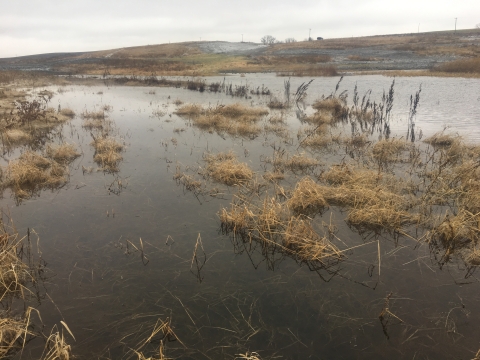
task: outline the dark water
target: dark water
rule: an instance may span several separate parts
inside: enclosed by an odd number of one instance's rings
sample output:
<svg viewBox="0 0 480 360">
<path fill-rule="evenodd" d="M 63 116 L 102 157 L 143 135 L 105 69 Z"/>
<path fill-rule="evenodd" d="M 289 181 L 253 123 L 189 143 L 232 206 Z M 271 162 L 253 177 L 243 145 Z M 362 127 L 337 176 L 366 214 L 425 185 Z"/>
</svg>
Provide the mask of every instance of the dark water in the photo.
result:
<svg viewBox="0 0 480 360">
<path fill-rule="evenodd" d="M 228 203 L 237 189 L 207 182 L 207 188 L 217 187 L 223 196 L 194 196 L 173 180 L 176 166 L 193 169 L 205 167 L 202 156 L 205 151 L 233 151 L 255 171 L 263 173 L 262 155 L 272 156 L 274 142 L 294 153 L 298 144 L 287 145 L 271 134 L 264 134 L 253 140 L 220 136 L 202 132 L 174 114 L 173 99 L 214 105 L 240 102 L 262 105 L 269 99 L 255 96 L 245 101 L 223 95 L 192 92 L 185 89 L 95 86 L 91 87 L 68 87 L 52 99 L 53 106 L 69 107 L 78 112 L 97 109 L 106 104 L 114 107 L 110 115 L 117 127 L 117 137 L 125 140 L 126 148 L 119 175 L 99 173 L 83 174 L 82 167 L 94 166 L 90 133 L 81 128 L 81 120 L 77 118 L 64 128 L 65 141 L 76 144 L 83 154 L 71 167 L 69 185 L 55 192 L 45 191 L 38 197 L 17 205 L 7 192 L 0 206 L 9 210 L 21 235 L 30 227 L 38 233 L 40 248 L 48 269 L 44 300 L 38 306 L 47 329 L 64 319 L 77 339 L 69 339 L 74 354 L 80 359 L 135 358 L 131 350 L 149 335 L 157 319 L 171 318 L 174 330 L 180 341 L 166 343 L 166 355 L 186 359 L 230 359 L 250 351 L 257 351 L 263 359 L 345 359 L 360 358 L 471 359 L 479 348 L 480 290 L 477 273 L 467 277 L 462 263 L 454 262 L 440 269 L 426 244 L 405 238 L 396 243 L 388 238 L 363 238 L 344 224 L 345 215 L 333 209 L 322 216 L 326 222 L 332 216 L 339 229 L 338 235 L 347 246 L 363 245 L 347 252 L 347 260 L 335 267 L 335 272 L 313 271 L 289 258 L 280 259 L 272 271 L 260 252 L 246 253 L 229 237 L 221 234 L 217 212 Z M 431 134 L 447 125 L 473 141 L 480 139 L 478 79 L 401 78 L 396 80 L 393 132 L 405 132 L 409 96 L 423 86 L 417 124 L 425 134 Z M 348 89 L 351 95 L 356 82 L 360 93 L 372 88 L 372 99 L 378 99 L 389 88 L 392 79 L 376 76 L 344 78 L 340 90 Z M 255 86 L 264 84 L 281 97 L 284 79 L 265 75 L 226 79 L 235 83 L 248 82 Z M 207 260 L 201 271 L 201 284 L 191 269 L 192 254 L 200 233 Z M 307 102 L 333 91 L 338 80 L 320 78 L 311 85 Z M 37 358 L 43 347 L 41 340 L 34 340 L 24 351 L 23 358 Z M 395 315 L 383 329 L 379 316 L 390 293 L 389 309 Z M 299 124 L 293 113 L 288 119 L 294 138 Z M 146 258 L 130 244 L 127 252 L 127 240 L 139 248 L 141 237 Z M 323 163 L 322 169 L 328 168 L 324 154 L 310 153 Z M 146 346 L 146 352 L 158 350 L 158 341 Z M 291 87 L 296 88 L 304 79 L 294 78 Z M 160 118 L 152 115 L 158 108 L 166 112 Z M 283 183 L 286 187 L 296 181 L 293 175 Z M 378 270 L 379 246 L 381 257 L 381 274 Z M 123 189 L 116 186 L 121 178 Z"/>
</svg>

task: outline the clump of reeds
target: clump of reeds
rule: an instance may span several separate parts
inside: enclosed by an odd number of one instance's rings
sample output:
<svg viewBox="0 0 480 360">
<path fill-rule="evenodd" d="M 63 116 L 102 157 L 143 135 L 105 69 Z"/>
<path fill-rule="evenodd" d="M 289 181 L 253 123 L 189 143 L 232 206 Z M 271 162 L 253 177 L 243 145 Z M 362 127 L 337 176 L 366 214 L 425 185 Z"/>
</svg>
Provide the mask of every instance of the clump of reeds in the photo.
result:
<svg viewBox="0 0 480 360">
<path fill-rule="evenodd" d="M 10 187 L 17 197 L 21 199 L 30 197 L 38 191 L 44 188 L 56 188 L 64 185 L 67 181 L 68 172 L 65 164 L 60 164 L 54 160 L 31 151 L 27 151 L 20 156 L 17 160 L 10 162 L 6 169 L 6 180 L 3 186 Z"/>
<path fill-rule="evenodd" d="M 221 105 L 214 107 L 204 108 L 199 105 L 193 104 L 187 104 L 178 109 L 176 113 L 182 116 L 189 116 L 194 125 L 200 128 L 211 132 L 215 131 L 235 135 L 250 137 L 258 135 L 262 129 L 254 123 L 269 112 L 261 108 L 250 108 L 241 104 Z"/>
<path fill-rule="evenodd" d="M 95 149 L 94 161 L 106 171 L 109 172 L 118 172 L 119 170 L 118 166 L 123 157 L 121 154 L 124 148 L 123 144 L 120 143 L 114 138 L 106 136 L 96 137 L 91 144 Z"/>
<path fill-rule="evenodd" d="M 401 153 L 403 151 L 408 147 L 405 141 L 401 139 L 391 138 L 393 139 L 387 139 L 381 140 L 374 144 L 372 151 L 373 157 L 380 163 L 384 164 L 398 160 Z"/>
<path fill-rule="evenodd" d="M 283 152 L 275 152 L 273 159 L 269 160 L 277 171 L 281 171 L 287 169 L 293 172 L 298 172 L 296 171 L 304 172 L 312 169 L 319 165 L 319 161 L 313 158 L 307 156 L 303 153 L 294 154 L 293 156 L 289 156 L 289 155 Z"/>
<path fill-rule="evenodd" d="M 75 159 L 80 156 L 76 149 L 74 145 L 65 143 L 60 145 L 53 145 L 49 144 L 46 148 L 46 156 L 54 160 L 59 163 L 70 163 Z"/>
<path fill-rule="evenodd" d="M 76 114 L 75 113 L 72 109 L 68 108 L 62 108 L 60 111 L 61 114 L 69 118 L 74 118 Z"/>
<path fill-rule="evenodd" d="M 173 177 L 173 179 L 177 181 L 177 183 L 182 184 L 185 188 L 186 190 L 191 191 L 195 193 L 200 193 L 202 188 L 202 183 L 190 175 L 186 174 L 181 171 L 180 167 L 177 167 L 176 171 Z"/>
<path fill-rule="evenodd" d="M 340 260 L 342 256 L 335 245 L 331 242 L 329 237 L 319 235 L 312 225 L 312 219 L 302 216 L 292 216 L 286 205 L 268 196 L 258 205 L 244 199 L 239 199 L 233 201 L 230 209 L 224 208 L 219 213 L 223 231 L 228 234 L 234 234 L 236 239 L 240 239 L 245 243 L 251 244 L 253 240 L 261 245 L 263 255 L 267 258 L 277 252 L 294 257 L 297 261 L 307 263 L 314 268 L 326 268 Z"/>
<path fill-rule="evenodd" d="M 203 111 L 203 109 L 201 105 L 197 104 L 186 104 L 177 109 L 175 113 L 179 115 L 190 116 L 200 115 Z"/>
<path fill-rule="evenodd" d="M 3 311 L 0 314 L 0 358 L 7 358 L 22 350 L 27 337 L 33 336 L 33 334 L 30 330 L 28 321 L 26 317 L 18 318 L 12 318 L 7 312 Z"/>
<path fill-rule="evenodd" d="M 32 136 L 27 132 L 21 129 L 8 129 L 10 130 L 5 130 L 4 135 L 5 139 L 10 143 L 27 142 L 32 139 Z"/>
<path fill-rule="evenodd" d="M 284 246 L 295 254 L 295 257 L 302 259 L 302 261 L 310 263 L 315 263 L 317 262 L 327 267 L 329 262 L 340 261 L 344 256 L 340 251 L 337 246 L 334 245 L 326 235 L 320 236 L 314 229 L 310 221 L 302 217 L 291 217 L 285 229 Z"/>
<path fill-rule="evenodd" d="M 238 162 L 235 155 L 231 153 L 208 154 L 204 156 L 204 159 L 207 163 L 206 171 L 211 178 L 218 182 L 223 183 L 229 186 L 245 184 L 253 178 L 253 172 L 247 164 Z"/>
<path fill-rule="evenodd" d="M 422 141 L 433 146 L 444 147 L 449 147 L 453 145 L 453 144 L 461 139 L 458 135 L 446 133 L 444 131 L 440 131 Z"/>
<path fill-rule="evenodd" d="M 56 324 L 51 331 L 46 341 L 45 347 L 40 360 L 68 360 L 72 357 L 71 346 L 67 342 L 64 336 L 63 331 L 59 331 Z M 74 336 L 69 329 L 62 320 L 62 325 L 65 327 L 72 337 Z"/>
<path fill-rule="evenodd" d="M 318 213 L 322 213 L 323 211 L 328 205 L 321 192 L 322 188 L 309 177 L 305 177 L 298 182 L 297 183 L 291 197 L 288 200 L 287 204 L 294 214 L 300 214 L 312 216 Z"/>
<path fill-rule="evenodd" d="M 461 59 L 441 64 L 433 68 L 432 71 L 437 71 L 449 73 L 471 73 L 480 74 L 480 57 L 476 56 L 478 57 L 467 59 Z"/>
<path fill-rule="evenodd" d="M 333 120 L 340 120 L 344 118 L 348 115 L 348 108 L 346 105 L 345 101 L 338 97 L 330 96 L 332 97 L 324 98 L 315 101 L 312 105 L 314 109 L 320 112 L 324 112 L 328 113 L 332 116 Z"/>
<path fill-rule="evenodd" d="M 165 349 L 164 343 L 172 341 L 177 341 L 184 346 L 185 346 L 175 333 L 171 324 L 171 318 L 168 318 L 165 320 L 158 319 L 156 323 L 153 328 L 152 332 L 148 338 L 142 340 L 133 351 L 138 357 L 138 360 L 171 360 L 171 358 L 167 358 L 164 353 Z M 158 357 L 146 357 L 142 351 L 146 345 L 151 343 L 153 339 L 160 337 L 160 344 L 158 352 Z"/>
<path fill-rule="evenodd" d="M 284 173 L 280 172 L 265 172 L 267 173 L 263 174 L 263 178 L 267 181 L 272 182 L 278 182 L 279 180 L 283 180 L 285 177 Z"/>
</svg>

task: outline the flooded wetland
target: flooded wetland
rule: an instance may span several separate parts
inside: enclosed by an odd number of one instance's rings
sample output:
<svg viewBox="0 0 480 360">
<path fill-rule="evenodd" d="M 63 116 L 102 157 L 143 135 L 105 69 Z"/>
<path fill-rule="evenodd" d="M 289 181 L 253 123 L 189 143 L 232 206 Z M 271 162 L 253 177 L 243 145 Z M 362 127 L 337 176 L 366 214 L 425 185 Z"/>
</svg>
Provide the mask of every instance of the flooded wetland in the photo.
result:
<svg viewBox="0 0 480 360">
<path fill-rule="evenodd" d="M 394 78 L 372 75 L 337 78 L 289 78 L 263 74 L 178 80 L 178 86 L 165 86 L 139 79 L 129 79 L 135 86 L 120 85 L 121 78 L 96 79 L 89 85 L 54 85 L 32 88 L 6 86 L 0 89 L 0 125 L 2 145 L 0 180 L 2 219 L 0 246 L 2 259 L 0 293 L 5 320 L 0 343 L 0 355 L 17 359 L 331 359 L 479 359 L 480 287 L 477 268 L 480 264 L 480 140 L 478 79 L 444 78 Z"/>
</svg>

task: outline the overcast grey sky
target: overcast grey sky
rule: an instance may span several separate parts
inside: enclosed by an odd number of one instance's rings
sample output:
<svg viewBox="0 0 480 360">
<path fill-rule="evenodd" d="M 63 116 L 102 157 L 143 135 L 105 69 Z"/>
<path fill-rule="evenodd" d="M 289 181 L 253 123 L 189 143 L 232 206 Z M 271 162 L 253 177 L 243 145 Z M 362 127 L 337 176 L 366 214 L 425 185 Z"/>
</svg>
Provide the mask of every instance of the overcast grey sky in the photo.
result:
<svg viewBox="0 0 480 360">
<path fill-rule="evenodd" d="M 263 35 L 270 34 L 281 40 L 291 36 L 299 40 L 307 39 L 310 27 L 312 37 L 321 36 L 325 38 L 415 32 L 420 23 L 420 32 L 453 29 L 457 18 L 457 29 L 473 28 L 480 20 L 480 0 L 402 0 L 398 1 L 372 0 L 245 0 L 241 1 L 225 0 L 134 0 L 0 0 L 0 57 L 7 57 L 41 53 L 101 50 L 131 46 L 175 42 L 209 40 L 241 41 L 243 32 L 244 41 L 258 42 Z"/>
</svg>

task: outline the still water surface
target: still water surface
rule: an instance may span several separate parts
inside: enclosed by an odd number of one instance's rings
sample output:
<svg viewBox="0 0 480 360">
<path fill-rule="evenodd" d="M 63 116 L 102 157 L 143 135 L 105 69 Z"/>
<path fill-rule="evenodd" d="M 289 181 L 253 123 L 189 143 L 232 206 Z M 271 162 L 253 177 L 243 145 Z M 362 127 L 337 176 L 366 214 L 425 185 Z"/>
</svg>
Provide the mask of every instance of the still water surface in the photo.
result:
<svg viewBox="0 0 480 360">
<path fill-rule="evenodd" d="M 74 86 L 65 88 L 52 99 L 53 106 L 70 107 L 78 114 L 110 105 L 113 109 L 110 115 L 126 145 L 118 175 L 100 173 L 84 174 L 81 167 L 94 166 L 90 132 L 82 128 L 79 116 L 63 128 L 65 141 L 76 144 L 83 155 L 72 164 L 69 184 L 56 192 L 46 192 L 17 206 L 6 192 L 0 206 L 9 210 L 20 233 L 31 227 L 39 234 L 42 258 L 48 263 L 49 275 L 45 285 L 47 296 L 38 306 L 47 329 L 62 320 L 68 324 L 77 341 L 70 340 L 75 355 L 81 359 L 136 358 L 130 350 L 149 335 L 157 319 L 171 318 L 174 330 L 180 341 L 166 343 L 166 355 L 183 359 L 231 359 L 248 351 L 257 351 L 263 359 L 343 359 L 400 358 L 471 359 L 479 348 L 480 286 L 476 272 L 466 279 L 464 265 L 455 262 L 440 269 L 426 244 L 403 238 L 396 244 L 389 240 L 363 239 L 343 222 L 345 215 L 333 209 L 324 215 L 326 222 L 332 215 L 339 228 L 339 237 L 349 245 L 368 243 L 348 253 L 348 259 L 336 268 L 336 273 L 317 273 L 287 257 L 270 270 L 260 253 L 247 254 L 228 237 L 221 234 L 217 212 L 228 203 L 237 189 L 211 183 L 221 194 L 217 196 L 195 196 L 173 180 L 176 167 L 195 169 L 204 167 L 202 153 L 232 150 L 261 175 L 266 169 L 261 156 L 272 156 L 272 144 L 282 145 L 294 154 L 298 143 L 286 144 L 271 134 L 264 134 L 254 139 L 233 138 L 203 132 L 175 114 L 174 100 L 211 105 L 240 102 L 264 106 L 269 97 L 254 96 L 250 99 L 237 99 L 225 95 L 193 92 L 183 89 L 163 88 L 96 86 Z M 422 86 L 421 98 L 416 123 L 426 136 L 447 127 L 472 141 L 480 141 L 480 83 L 474 79 L 396 78 L 393 133 L 402 136 L 406 129 L 410 97 Z M 361 96 L 371 88 L 371 100 L 378 100 L 390 86 L 392 79 L 378 76 L 345 77 L 338 91 L 349 90 L 349 101 L 356 83 Z M 266 85 L 280 99 L 283 95 L 283 78 L 260 74 L 243 77 L 230 76 L 225 80 L 235 84 Z M 316 98 L 333 92 L 338 79 L 317 78 L 309 88 L 306 109 Z M 201 271 L 201 283 L 191 270 L 192 253 L 200 233 L 207 260 Z M 387 329 L 383 329 L 378 317 L 390 292 L 389 309 L 398 317 L 391 319 Z M 23 358 L 36 358 L 43 345 L 35 340 L 23 353 Z M 293 112 L 287 119 L 294 138 L 300 125 Z M 145 259 L 130 245 L 126 248 L 127 240 L 139 247 L 142 238 Z M 322 169 L 328 168 L 326 154 L 310 153 L 322 162 Z M 381 276 L 377 275 L 378 245 L 381 249 Z M 291 78 L 293 90 L 305 79 Z M 283 185 L 295 184 L 293 174 Z M 160 117 L 153 114 L 159 108 L 166 114 Z M 158 341 L 146 348 L 158 350 Z M 116 187 L 120 178 L 124 188 Z"/>
</svg>

